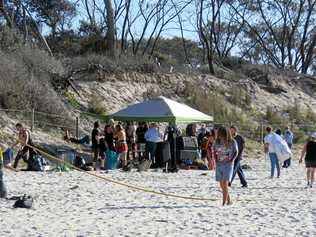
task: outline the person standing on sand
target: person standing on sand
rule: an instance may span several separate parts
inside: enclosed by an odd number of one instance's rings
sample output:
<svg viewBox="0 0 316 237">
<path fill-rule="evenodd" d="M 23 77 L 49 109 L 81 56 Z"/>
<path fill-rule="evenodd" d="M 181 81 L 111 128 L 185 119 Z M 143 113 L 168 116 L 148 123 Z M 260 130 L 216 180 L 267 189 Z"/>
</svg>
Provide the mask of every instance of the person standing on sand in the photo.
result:
<svg viewBox="0 0 316 237">
<path fill-rule="evenodd" d="M 216 165 L 215 160 L 213 146 L 216 138 L 215 135 L 215 131 L 212 129 L 208 135 L 207 133 L 207 143 L 206 147 L 207 151 L 207 156 L 208 166 L 209 170 L 215 170 Z"/>
<path fill-rule="evenodd" d="M 149 128 L 145 134 L 146 144 L 145 151 L 146 149 L 146 158 L 150 160 L 154 163 L 155 163 L 155 156 L 157 148 L 157 143 L 162 141 L 161 136 L 159 132 L 158 127 L 156 123 L 151 123 L 150 127 Z"/>
<path fill-rule="evenodd" d="M 27 169 L 28 170 L 32 169 L 31 168 L 31 164 L 33 161 L 33 157 L 36 153 L 32 147 L 34 147 L 34 145 L 31 138 L 30 133 L 21 123 L 17 123 L 16 126 L 17 132 L 18 130 L 18 139 L 16 143 L 12 145 L 12 149 L 19 144 L 21 144 L 21 147 L 14 161 L 13 168 L 17 169 L 18 163 L 21 158 L 28 164 Z M 28 156 L 27 158 L 27 154 L 28 152 Z"/>
<path fill-rule="evenodd" d="M 307 171 L 307 188 L 312 188 L 314 181 L 316 165 L 316 132 L 314 132 L 309 139 L 309 140 L 305 145 L 302 151 L 299 163 L 302 163 L 303 158 L 305 157 L 305 164 Z"/>
<path fill-rule="evenodd" d="M 265 154 L 268 154 L 271 162 L 271 174 L 270 178 L 272 178 L 274 177 L 274 173 L 275 167 L 277 170 L 277 176 L 279 179 L 280 175 L 280 166 L 279 161 L 275 148 L 274 140 L 274 136 L 280 136 L 273 132 L 271 127 L 267 127 L 266 130 L 268 134 L 265 136 L 264 141 L 264 150 Z"/>
<path fill-rule="evenodd" d="M 114 140 L 115 139 L 117 140 L 116 145 L 116 150 L 118 154 L 119 152 L 121 163 L 122 161 L 122 167 L 124 170 L 127 166 L 127 159 L 128 147 L 126 139 L 126 133 L 122 125 L 120 124 L 119 124 L 115 126 Z"/>
<path fill-rule="evenodd" d="M 137 128 L 134 122 L 128 122 L 126 128 L 126 132 L 128 148 L 129 152 L 128 153 L 128 157 L 129 161 L 131 157 L 133 158 L 131 159 L 135 160 L 136 156 L 136 130 Z M 130 152 L 131 154 L 132 156 L 131 155 L 130 157 Z"/>
<path fill-rule="evenodd" d="M 146 144 L 145 133 L 146 133 L 148 129 L 148 125 L 145 123 L 139 123 L 137 128 L 136 130 L 136 134 L 137 140 L 136 138 L 137 145 L 138 155 L 138 159 L 140 159 L 142 155 L 143 152 L 141 150 L 141 144 Z"/>
<path fill-rule="evenodd" d="M 293 144 L 294 136 L 293 132 L 290 129 L 290 127 L 286 127 L 286 129 L 284 133 L 283 137 L 285 140 L 289 148 L 292 149 Z M 289 159 L 285 160 L 282 167 L 285 168 L 286 168 L 290 167 L 291 163 L 291 156 Z"/>
<path fill-rule="evenodd" d="M 234 168 L 232 178 L 230 181 L 229 186 L 230 186 L 234 179 L 236 174 L 238 174 L 242 187 L 247 187 L 248 185 L 246 180 L 240 163 L 242 159 L 242 156 L 245 145 L 245 141 L 243 137 L 240 135 L 238 133 L 237 127 L 233 126 L 231 126 L 230 129 L 231 134 L 234 139 L 237 143 L 238 147 L 238 153 L 237 157 L 234 161 Z"/>
<path fill-rule="evenodd" d="M 213 146 L 216 163 L 216 179 L 220 184 L 223 194 L 223 201 L 222 205 L 231 205 L 232 203 L 228 188 L 228 184 L 232 177 L 233 171 L 234 161 L 238 154 L 238 147 L 236 142 L 231 136 L 229 129 L 224 127 L 220 127 L 217 133 L 217 137 Z"/>
<path fill-rule="evenodd" d="M 115 130 L 114 126 L 115 124 L 113 119 L 110 119 L 108 124 L 106 126 L 105 124 L 104 131 L 105 141 L 107 149 L 113 151 L 117 151 L 115 150 L 114 141 L 114 130 Z"/>
<path fill-rule="evenodd" d="M 7 190 L 5 184 L 4 185 L 3 174 L 3 168 L 4 164 L 3 157 L 4 150 L 4 146 L 0 143 L 0 198 L 6 198 L 7 194 Z"/>
<path fill-rule="evenodd" d="M 92 148 L 93 157 L 94 167 L 97 168 L 97 163 L 101 161 L 99 160 L 100 150 L 100 139 L 103 138 L 100 134 L 99 127 L 99 122 L 96 121 L 94 124 L 94 127 L 91 134 Z"/>
</svg>

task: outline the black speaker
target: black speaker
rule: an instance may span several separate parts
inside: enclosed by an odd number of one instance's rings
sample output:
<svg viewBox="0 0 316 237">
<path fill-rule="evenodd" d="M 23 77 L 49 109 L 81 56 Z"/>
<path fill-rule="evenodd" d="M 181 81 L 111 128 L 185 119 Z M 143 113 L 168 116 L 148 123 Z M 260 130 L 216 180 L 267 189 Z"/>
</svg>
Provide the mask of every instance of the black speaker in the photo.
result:
<svg viewBox="0 0 316 237">
<path fill-rule="evenodd" d="M 165 167 L 165 163 L 169 161 L 171 159 L 171 155 L 169 142 L 160 142 L 158 143 L 157 144 L 157 148 L 155 156 L 155 163 L 152 164 L 152 167 L 155 168 L 163 168 Z"/>
<path fill-rule="evenodd" d="M 180 164 L 181 162 L 180 155 L 180 151 L 184 149 L 184 145 L 183 138 L 184 137 L 180 136 L 176 138 L 176 164 Z"/>
</svg>

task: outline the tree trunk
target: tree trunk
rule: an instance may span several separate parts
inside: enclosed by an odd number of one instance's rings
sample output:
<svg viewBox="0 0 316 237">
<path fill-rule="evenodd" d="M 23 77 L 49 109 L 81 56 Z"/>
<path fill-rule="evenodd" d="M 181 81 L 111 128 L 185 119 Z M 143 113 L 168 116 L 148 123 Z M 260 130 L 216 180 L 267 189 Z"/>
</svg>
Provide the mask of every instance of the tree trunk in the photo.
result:
<svg viewBox="0 0 316 237">
<path fill-rule="evenodd" d="M 115 58 L 115 31 L 114 14 L 111 0 L 104 0 L 105 6 L 106 6 L 107 16 L 107 30 L 106 39 L 107 43 L 106 48 L 111 58 Z"/>
<path fill-rule="evenodd" d="M 126 0 L 125 4 L 126 6 L 126 13 L 123 24 L 122 28 L 121 39 L 121 53 L 125 52 L 125 51 L 127 48 L 127 39 L 126 28 L 128 21 L 131 0 Z"/>
<path fill-rule="evenodd" d="M 207 57 L 209 69 L 210 73 L 214 75 L 215 73 L 213 62 L 213 54 L 211 50 L 207 50 Z"/>
</svg>

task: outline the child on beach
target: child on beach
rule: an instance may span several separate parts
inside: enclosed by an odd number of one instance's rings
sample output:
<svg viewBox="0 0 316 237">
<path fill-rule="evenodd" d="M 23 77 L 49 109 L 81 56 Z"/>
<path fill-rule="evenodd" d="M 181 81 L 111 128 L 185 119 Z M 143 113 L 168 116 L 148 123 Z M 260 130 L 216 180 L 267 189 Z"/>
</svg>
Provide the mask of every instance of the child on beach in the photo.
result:
<svg viewBox="0 0 316 237">
<path fill-rule="evenodd" d="M 220 127 L 217 132 L 217 137 L 213 146 L 216 163 L 216 179 L 220 184 L 223 194 L 223 205 L 231 205 L 232 203 L 228 190 L 228 185 L 232 177 L 234 164 L 234 161 L 238 153 L 238 147 L 236 141 L 232 137 L 229 129 L 224 127 Z"/>
<path fill-rule="evenodd" d="M 3 180 L 3 165 L 4 167 L 3 161 L 3 157 L 4 147 L 0 142 L 0 198 L 5 198 L 7 194 L 6 187 Z"/>
<path fill-rule="evenodd" d="M 301 156 L 299 161 L 301 164 L 304 156 L 305 156 L 305 164 L 307 171 L 307 188 L 312 188 L 312 186 L 314 182 L 314 177 L 316 165 L 316 132 L 314 132 L 311 136 L 309 140 L 305 145 L 302 151 Z"/>
<path fill-rule="evenodd" d="M 210 130 L 212 131 L 208 134 L 207 135 L 207 153 L 208 166 L 209 170 L 215 170 L 216 165 L 214 155 L 213 147 L 215 139 L 215 132 L 214 130 Z"/>
</svg>

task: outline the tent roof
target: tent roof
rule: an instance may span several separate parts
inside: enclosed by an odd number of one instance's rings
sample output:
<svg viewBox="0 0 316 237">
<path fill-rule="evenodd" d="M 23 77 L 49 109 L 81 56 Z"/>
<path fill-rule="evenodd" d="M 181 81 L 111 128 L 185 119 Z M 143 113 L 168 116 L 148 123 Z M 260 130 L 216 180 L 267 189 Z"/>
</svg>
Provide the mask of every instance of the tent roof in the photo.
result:
<svg viewBox="0 0 316 237">
<path fill-rule="evenodd" d="M 144 101 L 130 106 L 111 115 L 111 117 L 116 120 L 127 121 L 162 122 L 183 123 L 202 122 L 213 121 L 213 117 L 209 116 L 186 105 L 177 102 L 162 96 L 154 99 Z"/>
</svg>

